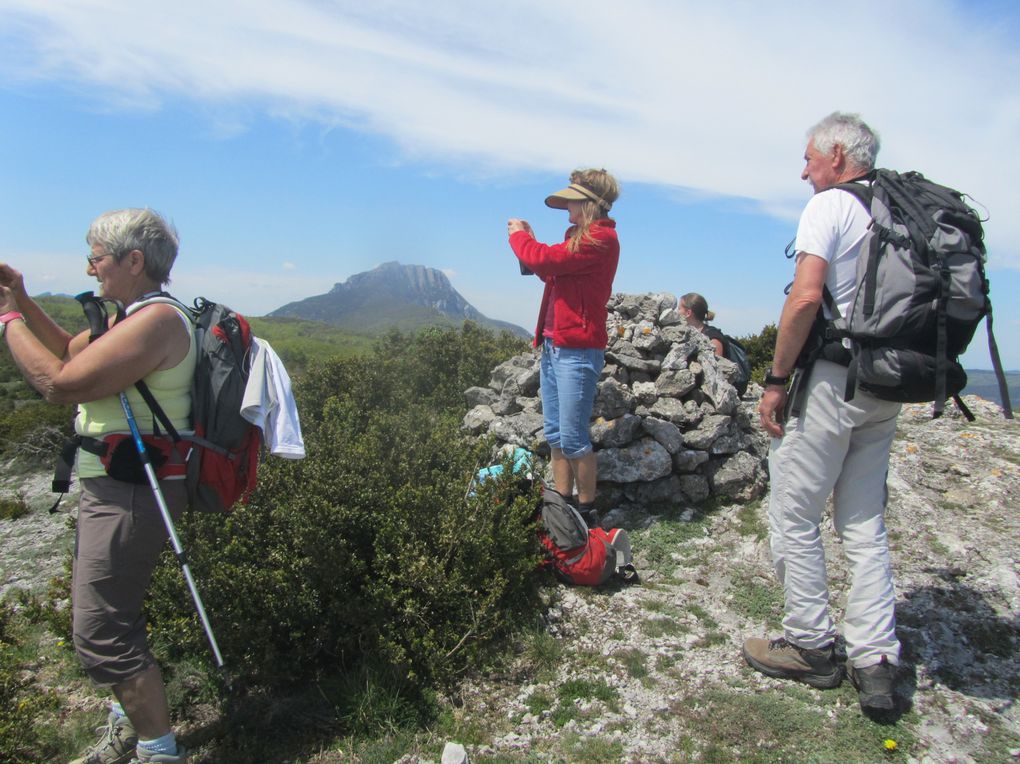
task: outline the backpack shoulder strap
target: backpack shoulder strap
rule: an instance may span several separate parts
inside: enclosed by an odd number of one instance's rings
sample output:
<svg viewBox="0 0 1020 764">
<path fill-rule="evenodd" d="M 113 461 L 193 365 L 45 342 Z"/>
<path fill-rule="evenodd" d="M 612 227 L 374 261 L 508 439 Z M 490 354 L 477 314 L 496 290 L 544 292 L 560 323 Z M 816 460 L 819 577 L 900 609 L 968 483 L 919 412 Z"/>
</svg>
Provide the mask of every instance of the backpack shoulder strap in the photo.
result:
<svg viewBox="0 0 1020 764">
<path fill-rule="evenodd" d="M 836 188 L 845 191 L 855 197 L 870 214 L 874 193 L 872 183 L 877 179 L 878 173 L 884 171 L 874 170 L 864 176 L 833 186 Z"/>
<path fill-rule="evenodd" d="M 162 407 L 158 402 L 146 383 L 140 379 L 135 383 L 135 387 L 154 416 L 165 429 L 174 442 L 180 442 L 182 437 L 174 426 Z M 126 315 L 129 316 L 141 309 L 152 304 L 168 304 L 176 308 L 191 321 L 193 328 L 197 321 L 195 311 L 167 293 L 162 292 L 134 303 L 126 309 Z"/>
<path fill-rule="evenodd" d="M 169 304 L 181 311 L 194 325 L 197 321 L 196 310 L 184 304 L 169 294 L 163 292 L 134 303 L 127 308 L 126 313 L 129 316 L 141 309 L 152 304 Z"/>
</svg>

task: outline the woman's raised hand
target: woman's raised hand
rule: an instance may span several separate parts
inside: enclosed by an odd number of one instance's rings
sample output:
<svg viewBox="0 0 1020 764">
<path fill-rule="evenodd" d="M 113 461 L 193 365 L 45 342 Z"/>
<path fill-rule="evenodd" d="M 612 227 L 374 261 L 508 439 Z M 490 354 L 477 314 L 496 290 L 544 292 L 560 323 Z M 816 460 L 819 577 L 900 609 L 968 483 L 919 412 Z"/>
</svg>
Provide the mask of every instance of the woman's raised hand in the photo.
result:
<svg viewBox="0 0 1020 764">
<path fill-rule="evenodd" d="M 24 281 L 22 273 L 5 263 L 0 262 L 0 287 L 4 287 L 11 292 L 11 296 L 15 303 L 15 307 L 9 308 L 11 310 L 16 309 L 16 304 L 19 299 L 26 294 L 24 285 Z"/>
<path fill-rule="evenodd" d="M 508 235 L 512 234 L 518 231 L 524 231 L 530 235 L 534 235 L 530 224 L 526 221 L 521 219 L 511 218 L 508 222 Z"/>
</svg>

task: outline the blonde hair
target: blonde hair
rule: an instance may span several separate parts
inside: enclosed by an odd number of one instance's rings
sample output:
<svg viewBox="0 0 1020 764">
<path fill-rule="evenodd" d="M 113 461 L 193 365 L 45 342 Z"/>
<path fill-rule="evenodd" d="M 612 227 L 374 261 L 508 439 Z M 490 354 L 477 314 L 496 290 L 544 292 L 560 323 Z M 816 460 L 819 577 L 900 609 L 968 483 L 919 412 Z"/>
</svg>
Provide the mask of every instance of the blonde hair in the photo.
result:
<svg viewBox="0 0 1020 764">
<path fill-rule="evenodd" d="M 619 196 L 619 186 L 615 178 L 604 169 L 586 169 L 573 171 L 570 176 L 570 183 L 579 185 L 591 191 L 610 205 L 616 201 Z M 568 251 L 575 252 L 584 244 L 596 241 L 590 231 L 592 225 L 596 220 L 611 219 L 608 214 L 609 208 L 590 200 L 581 201 L 580 221 L 569 230 Z"/>
<path fill-rule="evenodd" d="M 709 310 L 706 299 L 701 295 L 697 293 L 687 293 L 680 298 L 680 302 L 682 306 L 691 311 L 696 319 L 701 322 L 713 320 L 715 316 L 714 312 Z"/>
</svg>

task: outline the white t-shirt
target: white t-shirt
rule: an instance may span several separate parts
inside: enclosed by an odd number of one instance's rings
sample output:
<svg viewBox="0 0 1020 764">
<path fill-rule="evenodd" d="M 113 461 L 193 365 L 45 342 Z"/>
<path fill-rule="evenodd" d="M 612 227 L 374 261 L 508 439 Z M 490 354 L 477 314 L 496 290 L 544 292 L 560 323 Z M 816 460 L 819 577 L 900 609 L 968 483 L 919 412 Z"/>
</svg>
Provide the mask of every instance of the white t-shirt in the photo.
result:
<svg viewBox="0 0 1020 764">
<path fill-rule="evenodd" d="M 829 265 L 826 275 L 826 285 L 834 297 L 841 316 L 846 317 L 855 295 L 857 286 L 857 258 L 871 218 L 870 212 L 850 193 L 840 189 L 829 189 L 815 195 L 810 199 L 802 213 L 797 232 L 795 246 L 797 252 L 818 256 L 826 260 Z M 828 307 L 824 306 L 825 314 L 830 319 Z"/>
</svg>

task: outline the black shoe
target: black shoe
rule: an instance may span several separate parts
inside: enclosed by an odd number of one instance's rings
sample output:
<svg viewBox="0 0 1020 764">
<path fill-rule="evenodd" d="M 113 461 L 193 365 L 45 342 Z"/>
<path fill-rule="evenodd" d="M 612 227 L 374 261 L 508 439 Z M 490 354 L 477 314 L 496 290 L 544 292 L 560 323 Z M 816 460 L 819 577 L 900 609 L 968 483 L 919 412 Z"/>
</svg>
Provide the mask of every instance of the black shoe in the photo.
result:
<svg viewBox="0 0 1020 764">
<path fill-rule="evenodd" d="M 589 529 L 594 528 L 599 526 L 600 520 L 599 514 L 592 504 L 578 504 L 578 512 L 588 527 Z"/>
<path fill-rule="evenodd" d="M 888 661 L 887 656 L 882 656 L 881 662 L 864 668 L 857 668 L 848 662 L 846 666 L 847 674 L 853 685 L 858 690 L 861 709 L 866 715 L 882 717 L 893 713 L 895 709 L 894 688 L 899 668 Z"/>
</svg>

